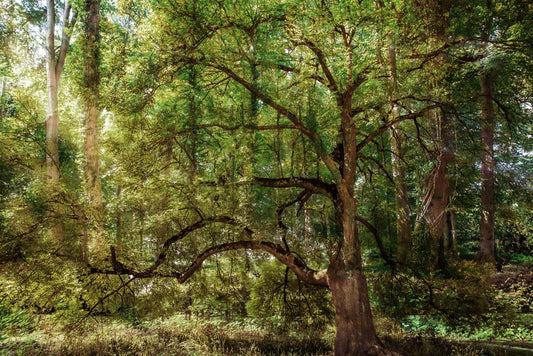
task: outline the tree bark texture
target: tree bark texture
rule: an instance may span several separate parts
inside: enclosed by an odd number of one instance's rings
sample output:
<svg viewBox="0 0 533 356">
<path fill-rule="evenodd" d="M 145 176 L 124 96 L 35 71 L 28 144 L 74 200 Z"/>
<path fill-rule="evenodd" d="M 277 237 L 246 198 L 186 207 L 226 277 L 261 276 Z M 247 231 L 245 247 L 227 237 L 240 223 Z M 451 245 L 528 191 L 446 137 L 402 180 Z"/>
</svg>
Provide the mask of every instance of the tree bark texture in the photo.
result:
<svg viewBox="0 0 533 356">
<path fill-rule="evenodd" d="M 346 187 L 340 187 L 340 201 L 336 203 L 338 214 L 337 220 L 342 224 L 343 240 L 337 247 L 337 253 L 333 254 L 327 272 L 328 285 L 332 294 L 332 298 L 335 309 L 336 336 L 334 346 L 334 355 L 377 355 L 383 352 L 380 342 L 375 331 L 369 299 L 366 279 L 364 275 L 361 254 L 361 248 L 355 216 L 356 214 L 357 202 Z"/>
<path fill-rule="evenodd" d="M 87 258 L 103 259 L 106 253 L 105 233 L 103 223 L 103 206 L 100 175 L 99 169 L 98 129 L 99 107 L 99 85 L 100 81 L 99 70 L 99 39 L 100 5 L 99 0 L 85 0 L 85 6 L 84 61 L 85 65 L 84 72 L 83 104 L 84 108 L 84 140 L 85 174 L 88 203 L 88 223 L 89 231 L 88 246 L 84 249 L 89 252 Z"/>
<path fill-rule="evenodd" d="M 411 249 L 412 244 L 410 211 L 409 206 L 403 154 L 402 146 L 403 142 L 403 132 L 401 127 L 401 123 L 398 122 L 391 127 L 391 151 L 392 155 L 391 159 L 394 182 L 396 213 L 397 251 L 397 258 L 400 263 L 405 263 L 408 259 Z M 397 95 L 398 87 L 396 55 L 396 50 L 394 45 L 390 45 L 388 52 L 389 69 L 391 78 L 390 83 L 389 98 L 393 120 L 400 116 L 400 111 L 398 106 L 394 101 Z"/>
<path fill-rule="evenodd" d="M 447 114 L 437 115 L 437 119 L 439 128 L 440 144 L 440 153 L 438 159 L 437 166 L 430 175 L 429 185 L 430 184 L 428 195 L 425 198 L 427 209 L 424 216 L 428 226 L 431 242 L 431 249 L 430 268 L 445 269 L 446 265 L 444 246 L 447 238 L 447 219 L 446 210 L 449 204 L 450 188 L 450 181 L 448 171 L 448 165 L 453 159 L 451 128 L 451 120 Z"/>
<path fill-rule="evenodd" d="M 494 88 L 495 72 L 491 69 L 483 71 L 480 75 L 480 83 L 482 95 L 481 104 L 481 205 L 480 235 L 479 250 L 475 260 L 479 261 L 490 262 L 495 261 L 496 255 L 494 229 L 494 214 L 495 210 L 494 201 L 495 177 L 494 172 L 495 168 L 494 149 L 494 136 L 495 114 L 493 99 L 495 95 Z"/>
<path fill-rule="evenodd" d="M 332 294 L 332 298 L 335 309 L 335 314 L 336 334 L 334 348 L 335 355 L 377 355 L 383 352 L 379 341 L 375 333 L 368 295 L 367 283 L 362 270 L 351 270 L 341 263 L 331 265 L 328 270 L 328 285 Z"/>
<path fill-rule="evenodd" d="M 59 76 L 57 72 L 61 68 L 56 68 L 56 64 L 55 35 L 54 36 L 56 14 L 55 13 L 55 1 L 49 0 L 47 3 L 47 86 L 48 100 L 47 117 L 45 125 L 46 139 L 46 181 L 48 193 L 50 225 L 50 232 L 57 248 L 61 246 L 63 238 L 63 232 L 60 205 L 56 203 L 60 189 L 60 172 L 58 142 L 58 124 L 59 120 L 58 107 L 58 96 Z"/>
</svg>

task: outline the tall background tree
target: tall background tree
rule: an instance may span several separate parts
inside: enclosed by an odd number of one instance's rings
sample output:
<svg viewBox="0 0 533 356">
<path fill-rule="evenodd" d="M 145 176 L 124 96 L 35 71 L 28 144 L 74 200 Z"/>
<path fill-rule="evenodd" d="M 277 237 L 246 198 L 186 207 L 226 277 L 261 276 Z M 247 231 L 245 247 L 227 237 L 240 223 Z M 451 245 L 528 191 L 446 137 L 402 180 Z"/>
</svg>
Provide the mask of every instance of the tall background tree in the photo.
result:
<svg viewBox="0 0 533 356">
<path fill-rule="evenodd" d="M 84 117 L 84 132 L 85 177 L 87 188 L 87 196 L 89 208 L 87 216 L 88 231 L 84 234 L 85 238 L 82 244 L 82 258 L 87 261 L 91 258 L 102 258 L 107 252 L 104 227 L 104 210 L 101 185 L 98 138 L 98 122 L 100 109 L 99 105 L 100 65 L 100 36 L 99 32 L 100 22 L 100 0 L 86 0 L 84 14 L 84 54 L 85 62 L 83 95 Z"/>
<path fill-rule="evenodd" d="M 56 242 L 56 248 L 60 248 L 63 241 L 62 212 L 61 204 L 57 203 L 61 199 L 60 172 L 58 131 L 59 123 L 58 94 L 60 80 L 69 46 L 71 36 L 76 20 L 76 15 L 72 10 L 71 4 L 67 1 L 64 8 L 63 15 L 63 20 L 61 24 L 61 37 L 59 50 L 56 49 L 56 6 L 55 1 L 49 0 L 47 3 L 47 37 L 46 47 L 47 57 L 46 61 L 47 71 L 48 107 L 46 122 L 46 171 L 47 183 L 49 191 L 49 202 L 51 214 L 51 228 L 52 240 Z"/>
</svg>

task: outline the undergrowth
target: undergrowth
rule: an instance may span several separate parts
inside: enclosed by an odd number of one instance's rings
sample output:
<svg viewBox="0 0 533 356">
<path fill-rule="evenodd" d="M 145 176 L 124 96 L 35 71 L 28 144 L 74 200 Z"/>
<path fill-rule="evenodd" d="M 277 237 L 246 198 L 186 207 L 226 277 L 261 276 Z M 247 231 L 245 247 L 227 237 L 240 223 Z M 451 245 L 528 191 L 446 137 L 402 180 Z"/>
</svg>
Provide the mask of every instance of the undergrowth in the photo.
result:
<svg viewBox="0 0 533 356">
<path fill-rule="evenodd" d="M 324 329 L 293 332 L 274 331 L 264 327 L 259 320 L 247 318 L 226 322 L 220 318 L 204 319 L 188 318 L 184 315 L 178 314 L 164 319 L 138 320 L 134 323 L 124 320 L 120 321 L 107 317 L 90 318 L 74 324 L 70 322 L 61 323 L 50 316 L 42 318 L 36 330 L 29 329 L 0 339 L 0 355 L 172 355 L 326 355 L 331 354 L 334 336 L 334 328 L 330 326 Z M 479 342 L 483 335 L 468 335 L 450 334 L 445 337 L 437 330 L 420 329 L 407 333 L 397 324 L 378 321 L 377 326 L 381 333 L 381 338 L 387 347 L 406 355 L 514 355 L 497 343 L 491 346 L 490 341 Z"/>
</svg>

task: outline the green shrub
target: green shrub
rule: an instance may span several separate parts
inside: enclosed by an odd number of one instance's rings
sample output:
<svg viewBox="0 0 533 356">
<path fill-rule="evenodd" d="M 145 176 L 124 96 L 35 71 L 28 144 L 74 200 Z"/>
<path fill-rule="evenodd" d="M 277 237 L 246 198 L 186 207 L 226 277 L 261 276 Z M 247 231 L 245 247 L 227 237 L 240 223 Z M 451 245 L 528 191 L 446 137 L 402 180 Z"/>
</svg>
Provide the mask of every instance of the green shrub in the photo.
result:
<svg viewBox="0 0 533 356">
<path fill-rule="evenodd" d="M 2 333 L 9 334 L 27 332 L 33 331 L 35 327 L 35 323 L 31 315 L 22 310 L 9 306 L 6 302 L 0 304 L 0 337 Z"/>
</svg>

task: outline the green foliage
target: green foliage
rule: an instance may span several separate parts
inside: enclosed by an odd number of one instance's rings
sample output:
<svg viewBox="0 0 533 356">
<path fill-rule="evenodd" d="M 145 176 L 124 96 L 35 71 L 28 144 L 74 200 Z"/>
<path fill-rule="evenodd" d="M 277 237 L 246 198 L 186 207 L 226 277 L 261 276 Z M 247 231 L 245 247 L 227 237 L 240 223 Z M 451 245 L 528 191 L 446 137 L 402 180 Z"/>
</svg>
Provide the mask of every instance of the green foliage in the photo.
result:
<svg viewBox="0 0 533 356">
<path fill-rule="evenodd" d="M 527 267 L 518 273 L 511 275 L 507 275 L 504 273 L 500 276 L 496 282 L 501 293 L 500 298 L 505 300 L 512 305 L 514 309 L 522 313 L 529 313 L 533 312 L 533 271 L 532 267 Z"/>
<path fill-rule="evenodd" d="M 457 262 L 449 266 L 449 278 L 444 278 L 433 275 L 418 275 L 412 276 L 408 273 L 398 272 L 385 275 L 373 283 L 373 295 L 380 311 L 398 322 L 408 331 L 418 332 L 430 330 L 434 332 L 452 329 L 473 333 L 479 328 L 489 326 L 494 333 L 501 334 L 512 321 L 515 313 L 508 301 L 499 297 L 498 290 L 488 283 L 488 279 L 493 272 L 492 268 L 480 266 L 466 262 Z"/>
<path fill-rule="evenodd" d="M 105 319 L 87 320 L 82 324 L 78 324 L 76 330 L 61 337 L 53 334 L 41 333 L 36 336 L 16 340 L 8 338 L 0 344 L 2 348 L 12 353 L 22 352 L 26 354 L 37 352 L 42 355 L 57 354 L 65 355 L 80 354 L 152 354 L 185 355 L 289 355 L 297 354 L 316 355 L 327 355 L 331 349 L 329 343 L 317 337 L 272 334 L 254 325 L 244 322 L 227 323 L 215 320 L 208 321 L 188 320 L 183 315 L 177 314 L 170 318 L 154 320 L 142 323 L 133 328 L 131 325 Z"/>
<path fill-rule="evenodd" d="M 284 330 L 288 327 L 299 329 L 321 329 L 328 325 L 333 315 L 329 293 L 323 288 L 305 286 L 291 271 L 285 271 L 285 267 L 274 260 L 268 260 L 260 264 L 258 269 L 259 277 L 253 281 L 249 300 L 246 305 L 246 309 L 251 316 L 262 319 L 268 325 L 274 329 Z"/>
<path fill-rule="evenodd" d="M 185 0 L 141 1 L 102 2 L 99 122 L 100 159 L 104 205 L 106 245 L 115 245 L 119 261 L 139 271 L 151 266 L 165 245 L 165 261 L 154 271 L 169 274 L 183 272 L 206 248 L 252 238 L 281 244 L 316 270 L 325 270 L 343 240 L 343 226 L 339 222 L 339 199 L 310 184 L 283 184 L 301 178 L 329 185 L 339 181 L 335 167 L 354 169 L 357 213 L 374 225 L 375 232 L 359 226 L 365 270 L 369 274 L 376 311 L 410 334 L 430 336 L 412 343 L 428 354 L 474 352 L 469 345 L 452 345 L 431 336 L 452 332 L 482 339 L 504 335 L 522 339 L 529 324 L 513 324 L 517 312 L 530 312 L 532 285 L 528 272 L 514 273 L 504 282 L 491 286 L 494 271 L 468 263 L 479 247 L 480 80 L 480 70 L 493 67 L 499 74 L 495 80 L 496 236 L 498 252 L 507 262 L 532 265 L 533 239 L 531 133 L 533 10 L 528 2 L 511 0 L 438 2 L 402 1 L 306 1 Z M 316 334 L 331 331 L 334 314 L 328 290 L 306 286 L 282 265 L 260 253 L 232 252 L 210 257 L 185 286 L 164 278 L 143 279 L 91 273 L 80 257 L 90 220 L 86 210 L 80 82 L 84 81 L 83 35 L 75 27 L 60 88 L 59 162 L 61 170 L 61 186 L 47 188 L 43 170 L 45 156 L 46 74 L 38 33 L 44 33 L 44 9 L 38 1 L 24 0 L 0 5 L 0 72 L 3 92 L 0 101 L 0 272 L 0 327 L 15 332 L 30 332 L 37 314 L 65 330 L 93 315 L 107 316 L 128 325 L 110 326 L 67 342 L 28 340 L 24 347 L 57 354 L 164 353 L 171 347 L 178 353 L 207 354 L 255 353 L 280 354 L 330 351 Z M 435 273 L 429 265 L 436 247 L 425 226 L 426 196 L 432 192 L 433 172 L 443 148 L 438 115 L 452 118 L 454 161 L 448 166 L 451 198 L 447 209 L 455 214 L 459 256 L 449 256 L 449 267 Z M 413 246 L 407 266 L 386 267 L 376 250 L 375 231 L 392 260 L 397 250 L 395 190 L 396 178 L 391 171 L 393 158 L 403 162 L 413 228 Z M 47 235 L 52 199 L 60 201 L 64 234 L 61 251 L 53 248 Z M 343 132 L 348 127 L 356 131 L 356 143 L 372 138 L 359 152 L 356 162 L 342 162 Z M 233 217 L 237 225 L 212 224 L 166 244 L 172 236 L 194 223 L 216 215 Z M 391 150 L 390 121 L 396 110 L 405 120 L 398 124 L 404 144 L 399 158 Z M 352 79 L 366 79 L 352 92 L 347 108 L 339 106 Z M 391 90 L 390 49 L 395 52 L 398 89 Z M 179 311 L 191 317 L 158 324 L 152 318 L 167 317 Z M 281 189 L 257 184 L 256 177 L 279 179 Z M 277 215 L 278 209 L 304 192 L 304 198 Z M 108 259 L 96 263 L 110 274 L 115 268 Z M 272 336 L 296 329 L 297 339 Z M 341 128 L 341 115 L 351 119 Z M 402 344 L 407 354 L 416 347 Z"/>
<path fill-rule="evenodd" d="M 3 301 L 0 305 L 0 341 L 3 335 L 12 335 L 16 333 L 27 333 L 32 331 L 35 327 L 35 322 L 32 315 L 28 313 L 21 309 L 14 307 Z"/>
</svg>

